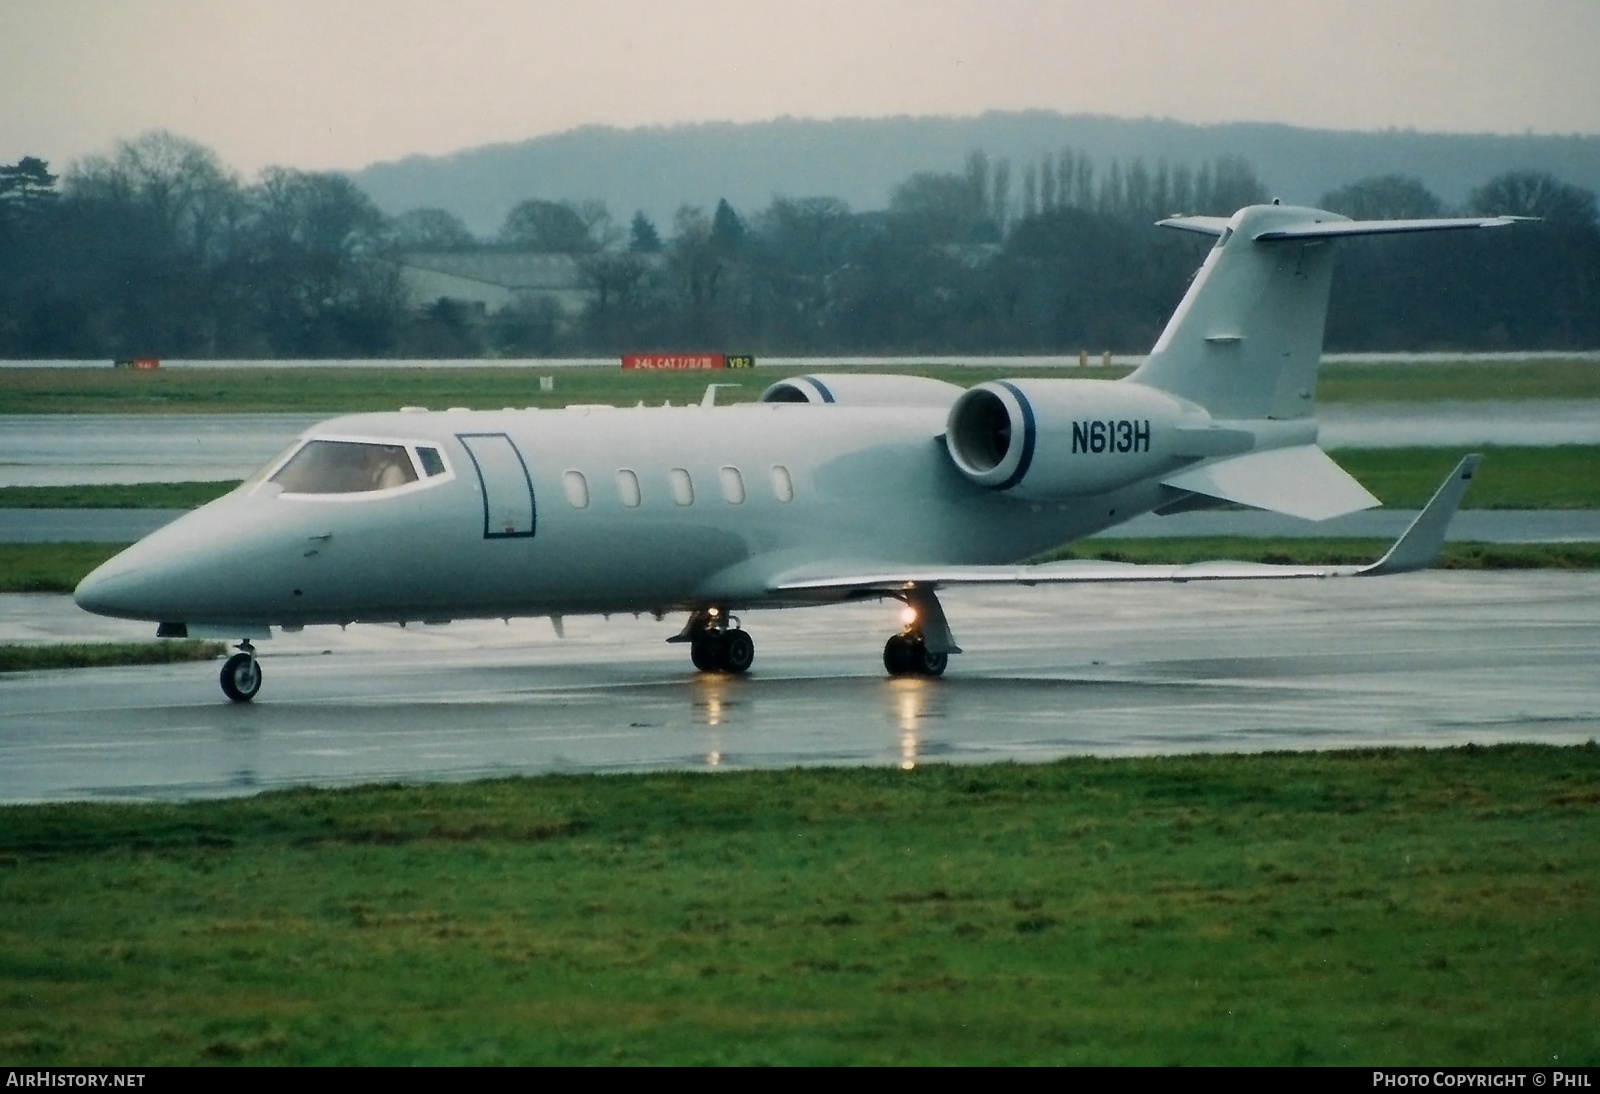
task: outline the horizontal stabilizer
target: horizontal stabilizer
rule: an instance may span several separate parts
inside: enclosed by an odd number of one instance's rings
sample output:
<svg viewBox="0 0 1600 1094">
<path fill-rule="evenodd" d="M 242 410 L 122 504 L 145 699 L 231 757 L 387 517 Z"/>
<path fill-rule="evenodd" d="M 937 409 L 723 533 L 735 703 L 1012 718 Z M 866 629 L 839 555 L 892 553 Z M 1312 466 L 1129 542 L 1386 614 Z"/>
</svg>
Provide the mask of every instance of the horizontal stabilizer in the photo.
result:
<svg viewBox="0 0 1600 1094">
<path fill-rule="evenodd" d="M 1314 444 L 1254 452 L 1185 470 L 1162 480 L 1163 485 L 1231 502 L 1311 520 L 1324 520 L 1381 505 L 1379 501 Z"/>
<path fill-rule="evenodd" d="M 1312 221 L 1280 226 L 1255 234 L 1252 238 L 1258 241 L 1325 239 L 1361 236 L 1500 227 L 1535 218 L 1500 216 L 1484 218 L 1438 218 L 1403 220 L 1358 220 Z"/>
<path fill-rule="evenodd" d="M 1322 215 L 1301 222 L 1275 225 L 1250 236 L 1254 241 L 1267 242 L 1285 240 L 1327 239 L 1360 236 L 1500 227 L 1538 218 L 1507 216 L 1467 218 L 1436 218 L 1381 220 L 1350 220 L 1318 210 L 1305 210 Z M 1222 236 L 1232 224 L 1234 218 L 1211 216 L 1176 216 L 1156 222 L 1158 226 L 1218 237 Z"/>
<path fill-rule="evenodd" d="M 1176 216 L 1156 222 L 1158 226 L 1193 232 L 1200 234 L 1219 237 L 1227 230 L 1232 220 L 1228 217 L 1204 216 Z"/>
</svg>

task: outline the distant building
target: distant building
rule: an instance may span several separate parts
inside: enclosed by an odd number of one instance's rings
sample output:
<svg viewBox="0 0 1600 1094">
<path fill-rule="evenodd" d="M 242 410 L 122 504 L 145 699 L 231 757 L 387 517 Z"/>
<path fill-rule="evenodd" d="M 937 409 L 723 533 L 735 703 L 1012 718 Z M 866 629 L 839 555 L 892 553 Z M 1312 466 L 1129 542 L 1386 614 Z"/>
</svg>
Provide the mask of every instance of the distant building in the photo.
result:
<svg viewBox="0 0 1600 1094">
<path fill-rule="evenodd" d="M 552 300 L 567 316 L 579 314 L 595 296 L 575 255 L 496 251 L 467 251 L 463 252 L 407 252 L 401 257 L 401 279 L 415 307 L 426 307 L 443 298 L 459 302 L 488 315 L 510 306 Z"/>
</svg>

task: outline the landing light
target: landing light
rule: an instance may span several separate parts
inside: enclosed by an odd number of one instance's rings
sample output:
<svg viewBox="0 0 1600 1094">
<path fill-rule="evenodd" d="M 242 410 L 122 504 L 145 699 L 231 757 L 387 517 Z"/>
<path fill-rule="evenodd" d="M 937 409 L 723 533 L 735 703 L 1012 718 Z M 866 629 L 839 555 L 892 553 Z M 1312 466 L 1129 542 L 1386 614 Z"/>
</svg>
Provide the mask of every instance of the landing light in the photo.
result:
<svg viewBox="0 0 1600 1094">
<path fill-rule="evenodd" d="M 908 627 L 917 621 L 917 613 L 914 608 L 907 606 L 902 610 L 901 617 L 901 622 Z"/>
</svg>

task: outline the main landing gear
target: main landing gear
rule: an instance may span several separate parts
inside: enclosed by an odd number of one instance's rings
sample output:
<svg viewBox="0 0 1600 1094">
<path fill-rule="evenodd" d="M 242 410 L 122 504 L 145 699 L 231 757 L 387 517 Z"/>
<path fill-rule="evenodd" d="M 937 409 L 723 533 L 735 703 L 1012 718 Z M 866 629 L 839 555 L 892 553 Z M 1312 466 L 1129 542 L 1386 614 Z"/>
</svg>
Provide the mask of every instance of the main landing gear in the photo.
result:
<svg viewBox="0 0 1600 1094">
<path fill-rule="evenodd" d="M 245 639 L 236 647 L 240 652 L 228 658 L 221 671 L 220 680 L 222 690 L 230 700 L 240 703 L 252 700 L 259 690 L 263 679 L 262 671 L 255 655 L 255 648 L 249 640 Z"/>
<path fill-rule="evenodd" d="M 897 596 L 906 604 L 902 619 L 904 626 L 900 633 L 891 637 L 884 646 L 883 661 L 886 669 L 892 677 L 918 675 L 930 677 L 940 677 L 947 668 L 950 654 L 961 652 L 953 637 L 941 606 L 932 587 L 914 587 Z"/>
<path fill-rule="evenodd" d="M 881 593 L 901 600 L 905 605 L 902 631 L 888 639 L 883 652 L 884 667 L 892 677 L 914 676 L 939 677 L 947 670 L 950 655 L 960 652 L 932 586 L 915 586 Z M 692 663 L 701 671 L 737 675 L 748 671 L 754 659 L 754 641 L 722 607 L 714 606 L 692 611 L 683 629 L 666 641 L 689 644 Z"/>
<path fill-rule="evenodd" d="M 885 668 L 891 676 L 919 675 L 937 677 L 944 673 L 948 665 L 949 655 L 944 652 L 934 652 L 928 648 L 926 640 L 919 630 L 909 630 L 889 638 L 884 648 L 883 657 Z"/>
<path fill-rule="evenodd" d="M 684 630 L 667 641 L 689 643 L 691 659 L 696 668 L 704 672 L 718 672 L 736 675 L 745 673 L 752 666 L 754 655 L 754 643 L 749 634 L 738 627 L 738 621 L 719 608 L 713 607 L 692 612 Z"/>
</svg>

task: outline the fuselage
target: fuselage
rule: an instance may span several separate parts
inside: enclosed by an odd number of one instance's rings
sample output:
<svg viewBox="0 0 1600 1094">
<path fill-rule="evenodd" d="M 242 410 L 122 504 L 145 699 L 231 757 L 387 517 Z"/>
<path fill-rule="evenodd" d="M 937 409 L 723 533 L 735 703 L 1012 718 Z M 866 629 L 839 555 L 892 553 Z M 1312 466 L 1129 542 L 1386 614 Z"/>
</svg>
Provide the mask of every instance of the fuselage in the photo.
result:
<svg viewBox="0 0 1600 1094">
<path fill-rule="evenodd" d="M 712 604 L 735 608 L 803 602 L 771 592 L 780 578 L 822 568 L 1014 562 L 1147 511 L 1171 495 L 1152 479 L 1065 503 L 1028 502 L 983 488 L 958 472 L 945 449 L 946 411 L 936 407 L 884 408 L 757 403 L 722 407 L 571 407 L 560 410 L 402 412 L 348 416 L 322 423 L 301 438 L 341 452 L 404 451 L 408 481 L 320 486 L 291 468 L 293 449 L 232 493 L 178 519 L 86 577 L 75 595 L 84 608 L 110 616 L 255 629 L 261 626 L 689 609 Z"/>
</svg>

